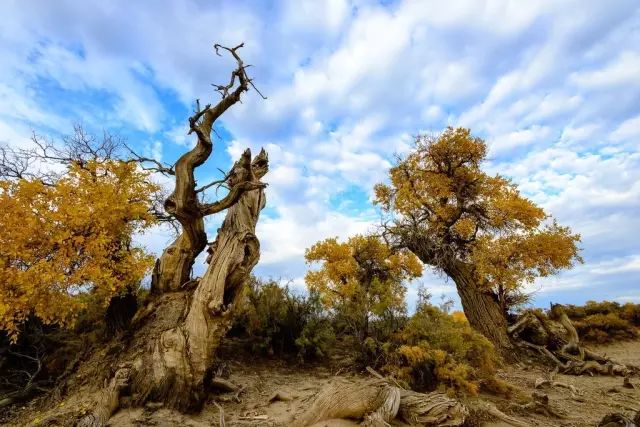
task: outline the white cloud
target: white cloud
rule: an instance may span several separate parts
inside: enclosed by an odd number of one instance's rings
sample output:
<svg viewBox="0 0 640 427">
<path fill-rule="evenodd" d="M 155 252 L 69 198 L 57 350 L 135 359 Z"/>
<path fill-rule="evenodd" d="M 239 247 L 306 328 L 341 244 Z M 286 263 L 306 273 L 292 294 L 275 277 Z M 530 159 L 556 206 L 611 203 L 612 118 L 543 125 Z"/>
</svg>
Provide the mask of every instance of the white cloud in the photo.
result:
<svg viewBox="0 0 640 427">
<path fill-rule="evenodd" d="M 245 40 L 243 54 L 259 88 L 269 97 L 266 101 L 251 92 L 223 116 L 222 125 L 233 136 L 225 150 L 234 161 L 247 146 L 255 153 L 264 145 L 270 156 L 268 207 L 258 227 L 264 253 L 258 272 L 296 278 L 298 288 L 304 269 L 303 250 L 318 239 L 336 235 L 342 237 L 371 228 L 376 220 L 365 200 L 374 183 L 384 179 L 395 154 L 406 152 L 416 131 L 438 131 L 447 125 L 466 125 L 491 145 L 491 171 L 511 176 L 527 195 L 582 235 L 585 257 L 597 269 L 582 267 L 557 279 L 576 284 L 602 283 L 621 274 L 638 279 L 637 270 L 596 270 L 639 255 L 633 236 L 640 234 L 640 177 L 638 100 L 640 96 L 640 35 L 638 2 L 624 0 L 575 2 L 497 0 L 488 2 L 452 0 L 444 7 L 436 1 L 402 0 L 386 5 L 366 0 L 332 0 L 327 3 L 290 1 L 273 3 L 222 1 L 214 5 L 195 1 L 140 3 L 118 1 L 97 3 L 62 1 L 29 6 L 16 3 L 7 8 L 0 34 L 0 140 L 23 144 L 31 127 L 59 133 L 78 120 L 100 127 L 132 129 L 144 136 L 133 142 L 139 150 L 171 160 L 193 143 L 183 122 L 196 97 L 207 103 L 217 100 L 209 84 L 227 81 L 232 61 L 214 55 L 210 45 L 215 41 L 231 45 Z M 428 279 L 429 286 L 440 286 L 441 281 Z M 621 297 L 630 293 L 620 288 Z"/>
<path fill-rule="evenodd" d="M 636 144 L 639 142 L 640 138 L 640 115 L 639 115 L 625 121 L 618 126 L 611 134 L 611 138 L 616 141 L 634 139 Z"/>
</svg>

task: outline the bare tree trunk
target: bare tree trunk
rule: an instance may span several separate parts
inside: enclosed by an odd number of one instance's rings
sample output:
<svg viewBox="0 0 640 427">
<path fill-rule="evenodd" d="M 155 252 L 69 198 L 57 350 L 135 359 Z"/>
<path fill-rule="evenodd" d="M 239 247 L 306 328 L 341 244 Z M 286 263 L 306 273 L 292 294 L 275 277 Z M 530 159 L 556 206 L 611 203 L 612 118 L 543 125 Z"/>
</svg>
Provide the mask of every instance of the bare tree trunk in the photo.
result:
<svg viewBox="0 0 640 427">
<path fill-rule="evenodd" d="M 179 290 L 182 286 L 190 280 L 192 267 L 199 252 L 194 251 L 186 234 L 183 232 L 164 250 L 162 256 L 156 262 L 152 276 L 151 293 L 157 295 L 166 292 Z"/>
<path fill-rule="evenodd" d="M 173 296 L 167 295 L 163 304 L 166 317 L 172 310 L 176 325 L 163 331 L 148 343 L 147 350 L 133 361 L 133 373 L 131 387 L 134 399 L 140 403 L 147 400 L 163 401 L 169 406 L 185 411 L 198 408 L 205 395 L 204 382 L 217 348 L 231 326 L 232 320 L 232 307 L 240 290 L 259 258 L 259 242 L 254 233 L 259 214 L 265 204 L 264 190 L 260 188 L 243 193 L 235 204 L 229 209 L 212 248 L 208 269 L 193 291 L 178 292 Z M 247 173 L 259 177 L 267 171 L 257 169 L 266 166 L 266 153 L 261 152 L 254 161 L 252 167 L 257 171 L 242 171 L 245 165 L 238 161 L 232 173 L 241 175 Z M 236 179 L 245 180 L 244 175 Z M 184 299 L 178 296 L 184 292 Z"/>
<path fill-rule="evenodd" d="M 149 401 L 163 402 L 166 406 L 183 411 L 198 410 L 206 397 L 205 387 L 216 350 L 231 325 L 234 303 L 241 289 L 259 258 L 259 242 L 254 233 L 260 212 L 265 205 L 264 184 L 259 180 L 268 172 L 268 158 L 263 149 L 252 161 L 250 150 L 246 150 L 222 180 L 197 188 L 194 171 L 208 159 L 213 149 L 211 134 L 214 122 L 230 107 L 236 103 L 252 83 L 246 73 L 246 67 L 237 53 L 242 44 L 232 49 L 215 45 L 216 52 L 224 48 L 238 61 L 228 86 L 216 86 L 223 98 L 215 106 L 207 105 L 201 110 L 198 102 L 195 114 L 189 119 L 190 133 L 197 134 L 197 143 L 191 150 L 181 156 L 173 167 L 168 168 L 155 161 L 137 156 L 139 162 L 151 162 L 158 167 L 150 169 L 175 176 L 175 188 L 163 204 L 166 212 L 181 223 L 181 235 L 168 247 L 157 261 L 153 272 L 151 297 L 132 319 L 132 326 L 128 341 L 115 343 L 109 354 L 96 354 L 78 377 L 90 378 L 94 387 L 105 372 L 115 373 L 98 392 L 88 396 L 92 401 L 93 410 L 79 422 L 88 426 L 103 426 L 118 407 L 121 392 L 131 393 L 131 403 L 139 405 Z M 207 237 L 204 225 L 204 217 L 227 209 L 225 219 L 210 250 L 208 270 L 200 280 L 191 280 L 190 275 L 195 258 L 207 247 Z M 199 200 L 203 191 L 215 184 L 225 184 L 230 191 L 225 197 L 213 203 L 204 203 Z"/>
<path fill-rule="evenodd" d="M 461 299 L 464 312 L 471 326 L 476 330 L 481 333 L 493 343 L 497 351 L 504 357 L 508 359 L 513 359 L 513 346 L 507 333 L 507 321 L 504 313 L 496 297 L 490 293 L 479 289 L 473 278 L 471 272 L 465 265 L 454 265 L 447 269 L 447 273 L 455 283 L 459 295 Z"/>
</svg>

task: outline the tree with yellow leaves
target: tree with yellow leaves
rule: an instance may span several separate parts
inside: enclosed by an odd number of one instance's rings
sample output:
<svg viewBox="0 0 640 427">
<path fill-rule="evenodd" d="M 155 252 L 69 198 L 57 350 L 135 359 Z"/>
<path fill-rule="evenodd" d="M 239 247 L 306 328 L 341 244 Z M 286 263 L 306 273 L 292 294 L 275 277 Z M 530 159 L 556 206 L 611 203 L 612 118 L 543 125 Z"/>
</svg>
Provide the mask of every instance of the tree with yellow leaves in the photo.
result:
<svg viewBox="0 0 640 427">
<path fill-rule="evenodd" d="M 501 175 L 491 176 L 482 170 L 481 166 L 487 155 L 487 146 L 483 140 L 473 136 L 467 128 L 448 128 L 438 137 L 419 135 L 412 151 L 390 169 L 390 184 L 378 184 L 375 188 L 375 201 L 391 218 L 383 226 L 385 238 L 395 247 L 409 249 L 424 263 L 447 275 L 456 285 L 467 318 L 471 325 L 487 337 L 502 351 L 511 347 L 507 332 L 506 314 L 511 305 L 520 301 L 522 285 L 538 277 L 551 275 L 581 260 L 578 254 L 579 235 L 573 234 L 569 228 L 559 225 L 537 205 L 520 194 L 515 184 Z"/>
<path fill-rule="evenodd" d="M 46 324 L 71 325 L 84 306 L 82 294 L 91 293 L 95 300 L 108 303 L 111 297 L 140 281 L 153 265 L 153 259 L 142 250 L 132 244 L 132 234 L 143 231 L 155 222 L 149 210 L 157 186 L 148 180 L 148 174 L 140 171 L 136 164 L 113 160 L 103 161 L 89 160 L 85 162 L 74 162 L 52 183 L 36 177 L 0 180 L 0 291 L 0 329 L 8 332 L 12 339 L 16 339 L 21 325 L 29 316 L 34 316 Z"/>
<path fill-rule="evenodd" d="M 405 282 L 420 276 L 422 272 L 422 265 L 415 255 L 406 250 L 392 251 L 379 237 L 371 235 L 357 235 L 340 244 L 336 238 L 331 238 L 318 242 L 306 251 L 305 257 L 308 263 L 320 263 L 320 269 L 308 271 L 305 280 L 309 289 L 319 292 L 326 307 L 336 309 L 345 315 L 345 319 L 353 333 L 362 340 L 367 338 L 369 331 L 369 322 L 373 316 L 382 316 L 391 311 L 399 311 L 404 310 Z"/>
</svg>

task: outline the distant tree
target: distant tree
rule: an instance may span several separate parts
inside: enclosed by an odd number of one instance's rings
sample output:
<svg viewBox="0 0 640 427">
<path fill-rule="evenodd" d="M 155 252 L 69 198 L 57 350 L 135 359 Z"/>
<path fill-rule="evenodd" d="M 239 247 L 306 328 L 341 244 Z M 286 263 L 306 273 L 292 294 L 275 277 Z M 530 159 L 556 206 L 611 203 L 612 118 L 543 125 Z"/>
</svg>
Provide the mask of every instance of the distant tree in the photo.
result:
<svg viewBox="0 0 640 427">
<path fill-rule="evenodd" d="M 320 263 L 320 269 L 308 271 L 305 280 L 310 290 L 319 292 L 326 307 L 339 311 L 348 323 L 354 334 L 363 341 L 369 335 L 369 323 L 373 316 L 382 316 L 389 311 L 404 310 L 405 281 L 418 277 L 422 274 L 422 265 L 415 255 L 405 250 L 392 251 L 378 236 L 355 235 L 342 244 L 334 237 L 317 243 L 307 250 L 305 256 L 308 263 Z"/>
<path fill-rule="evenodd" d="M 15 168 L 24 158 L 4 148 L 0 186 L 0 294 L 0 329 L 5 330 L 15 341 L 22 323 L 32 315 L 46 324 L 71 325 L 85 305 L 83 294 L 91 293 L 94 301 L 108 303 L 112 297 L 139 283 L 153 264 L 153 258 L 132 243 L 132 236 L 155 224 L 155 219 L 150 210 L 157 187 L 136 164 L 113 160 L 100 160 L 79 155 L 72 161 L 57 161 L 57 171 L 49 170 L 38 174 Z"/>
<path fill-rule="evenodd" d="M 578 254 L 579 235 L 558 224 L 537 205 L 520 194 L 516 185 L 500 175 L 491 176 L 481 169 L 482 162 L 486 159 L 487 147 L 483 140 L 472 136 L 468 129 L 448 128 L 440 135 L 435 137 L 424 135 L 416 137 L 414 149 L 390 169 L 390 184 L 380 184 L 375 187 L 376 201 L 392 218 L 383 226 L 383 235 L 393 247 L 410 249 L 422 262 L 449 276 L 455 283 L 467 318 L 472 326 L 486 336 L 502 351 L 511 347 L 506 328 L 506 313 L 511 306 L 523 301 L 522 285 L 538 277 L 551 275 L 581 260 Z"/>
</svg>

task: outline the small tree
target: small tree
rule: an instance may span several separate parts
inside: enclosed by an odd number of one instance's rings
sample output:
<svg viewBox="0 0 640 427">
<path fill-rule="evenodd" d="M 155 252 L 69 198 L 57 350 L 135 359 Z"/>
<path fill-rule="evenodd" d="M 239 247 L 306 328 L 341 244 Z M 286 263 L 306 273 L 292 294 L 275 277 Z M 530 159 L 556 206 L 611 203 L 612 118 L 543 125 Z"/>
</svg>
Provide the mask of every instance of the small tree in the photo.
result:
<svg viewBox="0 0 640 427">
<path fill-rule="evenodd" d="M 107 303 L 112 296 L 139 282 L 153 264 L 153 258 L 132 244 L 132 235 L 150 227 L 155 221 L 149 210 L 157 186 L 149 181 L 146 173 L 140 171 L 135 164 L 112 160 L 100 162 L 94 159 L 69 164 L 65 172 L 48 181 L 36 177 L 22 178 L 6 176 L 0 183 L 0 299 L 0 329 L 7 331 L 14 341 L 18 336 L 20 325 L 30 316 L 35 316 L 46 324 L 71 325 L 84 306 L 82 293 L 91 293 L 94 300 Z"/>
<path fill-rule="evenodd" d="M 341 313 L 354 334 L 363 341 L 369 335 L 369 324 L 372 317 L 385 315 L 388 311 L 399 311 L 405 308 L 404 300 L 405 290 L 404 282 L 420 276 L 422 272 L 422 266 L 416 256 L 406 250 L 392 251 L 379 237 L 358 235 L 348 239 L 346 243 L 339 243 L 335 237 L 317 243 L 307 250 L 305 256 L 307 263 L 319 262 L 322 266 L 317 270 L 308 272 L 305 279 L 310 290 L 319 292 L 326 307 L 335 309 Z"/>
<path fill-rule="evenodd" d="M 384 226 L 384 235 L 393 246 L 411 250 L 424 263 L 449 276 L 455 282 L 466 315 L 471 325 L 486 336 L 501 350 L 511 347 L 506 330 L 506 312 L 512 304 L 522 301 L 521 288 L 524 283 L 531 282 L 537 277 L 555 274 L 558 270 L 571 267 L 575 261 L 581 261 L 578 252 L 579 235 L 573 234 L 570 229 L 559 225 L 539 207 L 521 195 L 515 184 L 500 175 L 490 176 L 480 168 L 486 157 L 486 144 L 482 139 L 472 136 L 468 129 L 448 128 L 438 137 L 421 135 L 416 137 L 414 149 L 390 170 L 390 185 L 380 184 L 375 187 L 376 201 L 392 218 Z"/>
</svg>

